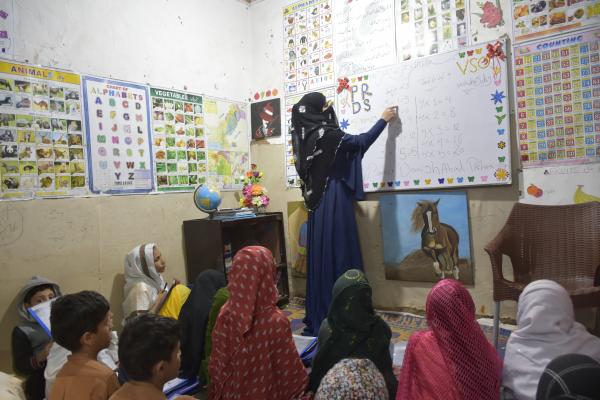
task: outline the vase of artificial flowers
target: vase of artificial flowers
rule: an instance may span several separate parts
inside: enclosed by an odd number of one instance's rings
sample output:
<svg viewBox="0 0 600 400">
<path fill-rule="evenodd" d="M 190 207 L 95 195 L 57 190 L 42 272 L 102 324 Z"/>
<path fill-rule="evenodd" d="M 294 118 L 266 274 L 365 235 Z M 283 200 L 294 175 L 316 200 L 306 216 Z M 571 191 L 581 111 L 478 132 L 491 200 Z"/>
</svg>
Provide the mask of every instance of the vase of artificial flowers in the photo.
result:
<svg viewBox="0 0 600 400">
<path fill-rule="evenodd" d="M 263 176 L 263 172 L 259 171 L 256 164 L 251 164 L 251 169 L 245 173 L 242 179 L 243 184 L 242 195 L 240 199 L 240 207 L 246 207 L 253 208 L 255 212 L 264 212 L 270 200 L 267 194 L 267 190 L 260 183 Z"/>
</svg>

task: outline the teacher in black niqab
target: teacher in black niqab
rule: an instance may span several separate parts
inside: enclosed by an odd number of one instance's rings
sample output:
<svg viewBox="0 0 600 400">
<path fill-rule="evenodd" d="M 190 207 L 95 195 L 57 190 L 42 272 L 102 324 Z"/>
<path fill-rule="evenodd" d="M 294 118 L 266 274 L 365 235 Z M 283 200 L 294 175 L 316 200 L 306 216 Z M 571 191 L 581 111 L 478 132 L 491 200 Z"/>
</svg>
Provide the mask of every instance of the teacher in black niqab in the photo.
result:
<svg viewBox="0 0 600 400">
<path fill-rule="evenodd" d="M 292 108 L 292 134 L 295 163 L 298 174 L 302 181 L 301 188 L 307 209 L 312 210 L 317 207 L 326 187 L 330 169 L 334 162 L 338 148 L 344 135 L 339 126 L 335 111 L 327 103 L 326 98 L 323 94 L 315 92 L 303 96 L 299 102 Z"/>
<path fill-rule="evenodd" d="M 356 135 L 344 133 L 340 128 L 333 108 L 327 103 L 324 95 L 320 93 L 308 93 L 292 109 L 292 121 L 291 133 L 293 144 L 296 168 L 301 181 L 302 194 L 309 211 L 307 225 L 307 276 L 305 329 L 303 334 L 316 336 L 322 321 L 327 314 L 332 295 L 331 291 L 335 281 L 350 268 L 363 269 L 362 257 L 354 212 L 355 200 L 365 200 L 364 186 L 362 174 L 362 159 L 364 154 L 384 130 L 388 121 L 395 117 L 396 111 L 391 107 L 386 109 L 380 118 L 369 131 Z"/>
</svg>

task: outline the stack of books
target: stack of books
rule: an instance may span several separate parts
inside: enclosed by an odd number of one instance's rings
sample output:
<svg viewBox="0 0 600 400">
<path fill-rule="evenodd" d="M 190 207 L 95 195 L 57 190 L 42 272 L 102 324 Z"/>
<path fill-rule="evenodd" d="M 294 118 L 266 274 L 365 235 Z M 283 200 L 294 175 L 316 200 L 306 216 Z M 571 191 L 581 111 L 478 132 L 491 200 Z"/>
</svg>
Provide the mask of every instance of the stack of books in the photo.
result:
<svg viewBox="0 0 600 400">
<path fill-rule="evenodd" d="M 218 219 L 222 220 L 229 219 L 233 219 L 252 218 L 256 216 L 252 209 L 245 207 L 243 208 L 232 208 L 220 209 L 215 212 L 211 215 L 211 219 Z"/>
</svg>

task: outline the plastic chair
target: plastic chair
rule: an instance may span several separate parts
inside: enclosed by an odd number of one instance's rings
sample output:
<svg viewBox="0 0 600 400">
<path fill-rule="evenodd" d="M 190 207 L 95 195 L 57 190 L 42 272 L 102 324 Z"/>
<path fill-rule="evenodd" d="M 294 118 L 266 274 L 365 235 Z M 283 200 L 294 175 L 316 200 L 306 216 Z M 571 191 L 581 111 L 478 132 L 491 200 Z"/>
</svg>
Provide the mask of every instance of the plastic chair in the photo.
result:
<svg viewBox="0 0 600 400">
<path fill-rule="evenodd" d="M 589 203 L 557 206 L 545 206 L 516 203 L 505 225 L 495 238 L 484 248 L 490 257 L 493 275 L 493 296 L 495 304 L 493 334 L 495 348 L 498 344 L 498 332 L 500 313 L 500 302 L 506 300 L 518 300 L 520 294 L 527 284 L 537 279 L 548 279 L 556 281 L 565 287 L 569 293 L 575 307 L 600 307 L 600 283 L 598 277 L 600 262 L 600 202 L 590 202 Z M 510 258 L 514 274 L 514 281 L 505 280 L 502 270 L 502 258 L 504 254 Z M 597 314 L 596 327 L 599 326 Z"/>
</svg>

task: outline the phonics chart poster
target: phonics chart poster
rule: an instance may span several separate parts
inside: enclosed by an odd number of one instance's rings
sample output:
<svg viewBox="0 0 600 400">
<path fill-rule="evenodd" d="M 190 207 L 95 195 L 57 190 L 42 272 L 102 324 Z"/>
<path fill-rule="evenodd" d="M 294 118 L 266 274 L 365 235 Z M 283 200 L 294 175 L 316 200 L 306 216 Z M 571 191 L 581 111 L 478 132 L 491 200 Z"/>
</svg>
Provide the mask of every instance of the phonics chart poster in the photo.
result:
<svg viewBox="0 0 600 400">
<path fill-rule="evenodd" d="M 332 8 L 332 0 L 302 0 L 283 8 L 284 48 L 284 81 L 286 94 L 300 93 L 322 88 L 334 84 L 334 64 L 333 41 Z"/>
</svg>

